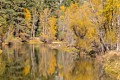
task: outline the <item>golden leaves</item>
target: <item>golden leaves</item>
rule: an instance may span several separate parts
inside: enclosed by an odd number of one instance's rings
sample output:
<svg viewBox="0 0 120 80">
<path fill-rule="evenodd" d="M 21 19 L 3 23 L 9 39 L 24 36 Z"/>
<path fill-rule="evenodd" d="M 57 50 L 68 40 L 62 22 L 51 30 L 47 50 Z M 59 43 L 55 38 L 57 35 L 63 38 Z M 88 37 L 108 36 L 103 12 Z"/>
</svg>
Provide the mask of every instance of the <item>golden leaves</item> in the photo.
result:
<svg viewBox="0 0 120 80">
<path fill-rule="evenodd" d="M 54 26 L 56 23 L 56 18 L 55 17 L 51 17 L 48 19 L 49 23 L 50 26 Z"/>
<path fill-rule="evenodd" d="M 25 18 L 28 22 L 29 21 L 31 20 L 31 16 L 30 11 L 26 8 L 24 10 L 25 14 Z"/>
<path fill-rule="evenodd" d="M 63 20 L 64 18 L 63 14 L 62 16 L 61 14 L 60 19 Z"/>
<path fill-rule="evenodd" d="M 48 21 L 50 28 L 49 33 L 50 31 L 50 36 L 51 38 L 55 39 L 56 31 L 56 18 L 54 17 L 50 17 L 48 20 Z"/>
<path fill-rule="evenodd" d="M 70 26 L 66 28 L 74 29 L 75 33 L 77 37 L 77 46 L 78 46 L 82 49 L 88 50 L 89 49 L 90 49 L 92 41 L 94 41 L 96 38 L 95 39 L 96 35 L 96 31 L 95 27 L 90 18 L 92 16 L 91 13 L 89 6 L 87 4 L 83 4 L 83 6 L 79 6 L 76 2 L 75 4 L 71 4 L 70 7 L 67 7 L 66 10 L 64 17 L 66 20 L 66 18 L 69 19 L 67 23 L 65 24 L 70 23 Z M 89 38 L 89 42 L 88 40 Z"/>
<path fill-rule="evenodd" d="M 24 9 L 25 15 L 25 20 L 27 27 L 31 28 L 30 27 L 30 23 L 29 25 L 31 19 L 31 15 L 29 10 L 26 8 Z"/>
<path fill-rule="evenodd" d="M 65 6 L 60 6 L 60 9 L 63 13 L 65 10 Z"/>
<path fill-rule="evenodd" d="M 106 42 L 116 43 L 117 39 L 117 34 L 115 30 L 112 30 L 108 31 L 107 29 L 106 36 L 105 35 L 104 39 Z"/>
<path fill-rule="evenodd" d="M 70 6 L 71 9 L 75 10 L 79 8 L 78 3 L 72 3 Z"/>
</svg>

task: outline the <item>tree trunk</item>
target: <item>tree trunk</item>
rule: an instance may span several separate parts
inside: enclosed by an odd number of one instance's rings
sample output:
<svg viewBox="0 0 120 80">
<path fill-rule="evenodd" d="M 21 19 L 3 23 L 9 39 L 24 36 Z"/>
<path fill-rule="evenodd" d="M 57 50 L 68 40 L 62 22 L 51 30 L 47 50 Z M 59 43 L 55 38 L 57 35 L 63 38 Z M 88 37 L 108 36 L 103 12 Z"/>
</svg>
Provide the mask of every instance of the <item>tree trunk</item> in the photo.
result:
<svg viewBox="0 0 120 80">
<path fill-rule="evenodd" d="M 120 15 L 118 15 L 117 22 L 118 31 L 117 38 L 117 49 L 116 47 L 117 51 L 120 51 Z"/>
<path fill-rule="evenodd" d="M 35 34 L 36 24 L 38 20 L 38 17 L 36 9 L 32 9 L 34 10 L 31 12 L 33 12 L 33 16 L 32 25 L 31 33 L 31 37 L 35 37 Z"/>
</svg>

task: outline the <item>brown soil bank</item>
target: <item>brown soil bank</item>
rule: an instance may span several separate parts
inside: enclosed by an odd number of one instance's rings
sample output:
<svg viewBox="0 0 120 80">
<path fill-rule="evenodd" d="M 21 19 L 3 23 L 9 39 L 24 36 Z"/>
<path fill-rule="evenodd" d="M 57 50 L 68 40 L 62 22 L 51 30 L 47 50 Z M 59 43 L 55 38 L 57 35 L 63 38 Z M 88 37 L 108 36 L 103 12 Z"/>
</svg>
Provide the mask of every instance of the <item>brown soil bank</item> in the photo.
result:
<svg viewBox="0 0 120 80">
<path fill-rule="evenodd" d="M 111 51 L 107 53 L 103 56 L 104 58 L 104 65 L 105 71 L 108 75 L 109 73 L 109 76 L 116 80 L 120 80 L 120 52 L 115 51 Z"/>
</svg>

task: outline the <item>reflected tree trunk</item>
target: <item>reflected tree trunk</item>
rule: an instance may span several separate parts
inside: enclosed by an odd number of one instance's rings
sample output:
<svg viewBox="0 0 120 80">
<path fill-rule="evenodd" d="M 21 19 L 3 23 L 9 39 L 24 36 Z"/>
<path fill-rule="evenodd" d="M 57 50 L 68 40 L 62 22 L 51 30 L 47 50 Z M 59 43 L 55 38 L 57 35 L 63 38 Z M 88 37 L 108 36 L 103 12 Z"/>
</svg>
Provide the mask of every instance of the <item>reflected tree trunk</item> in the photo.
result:
<svg viewBox="0 0 120 80">
<path fill-rule="evenodd" d="M 35 49 L 34 45 L 31 45 L 31 72 L 34 77 L 35 77 L 35 72 L 36 74 L 37 67 L 35 59 Z"/>
</svg>

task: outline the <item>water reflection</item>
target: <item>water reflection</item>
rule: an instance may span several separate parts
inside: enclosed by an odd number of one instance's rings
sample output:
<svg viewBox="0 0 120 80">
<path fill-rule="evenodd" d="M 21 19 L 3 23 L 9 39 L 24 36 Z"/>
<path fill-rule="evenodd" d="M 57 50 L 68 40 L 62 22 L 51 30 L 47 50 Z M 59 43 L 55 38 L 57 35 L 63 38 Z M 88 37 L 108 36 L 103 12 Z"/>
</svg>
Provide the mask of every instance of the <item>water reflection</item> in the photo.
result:
<svg viewBox="0 0 120 80">
<path fill-rule="evenodd" d="M 59 50 L 54 50 L 48 47 L 46 46 L 48 45 L 15 45 L 17 46 L 7 47 L 3 50 L 3 54 L 0 55 L 0 80 L 110 80 L 110 78 L 106 75 L 105 74 L 101 64 L 99 63 L 97 63 L 97 61 L 85 56 L 83 56 L 78 59 L 77 53 L 72 53 L 74 52 L 69 53 Z"/>
</svg>

